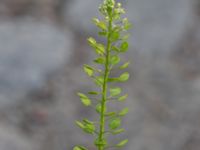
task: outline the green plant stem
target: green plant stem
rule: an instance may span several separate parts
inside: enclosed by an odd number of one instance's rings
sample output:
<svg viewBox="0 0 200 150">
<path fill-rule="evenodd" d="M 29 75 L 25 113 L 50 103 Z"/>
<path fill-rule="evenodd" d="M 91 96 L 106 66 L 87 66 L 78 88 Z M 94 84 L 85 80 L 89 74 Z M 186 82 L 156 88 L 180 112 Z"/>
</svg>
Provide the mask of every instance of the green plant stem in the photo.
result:
<svg viewBox="0 0 200 150">
<path fill-rule="evenodd" d="M 109 67 L 110 57 L 111 43 L 112 45 L 111 39 L 112 23 L 112 17 L 109 18 L 108 33 L 107 41 L 106 54 L 106 62 L 104 68 L 105 68 L 104 71 L 104 78 L 102 92 L 101 110 L 100 117 L 100 125 L 99 138 L 98 136 L 99 141 L 103 141 L 104 140 L 105 124 L 105 112 L 106 108 L 107 94 L 107 83 L 109 75 L 110 69 Z M 98 146 L 98 150 L 103 150 L 105 149 L 105 145 L 101 144 Z"/>
</svg>

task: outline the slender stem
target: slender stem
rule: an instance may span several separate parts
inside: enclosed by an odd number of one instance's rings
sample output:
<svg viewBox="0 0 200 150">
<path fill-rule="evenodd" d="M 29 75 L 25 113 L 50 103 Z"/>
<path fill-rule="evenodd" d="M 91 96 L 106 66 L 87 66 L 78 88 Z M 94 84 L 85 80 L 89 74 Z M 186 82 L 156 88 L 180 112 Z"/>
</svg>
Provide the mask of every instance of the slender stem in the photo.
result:
<svg viewBox="0 0 200 150">
<path fill-rule="evenodd" d="M 107 105 L 106 107 L 107 95 L 107 81 L 109 76 L 110 68 L 109 69 L 110 56 L 111 44 L 112 44 L 111 40 L 112 24 L 112 17 L 109 18 L 108 33 L 109 33 L 107 39 L 106 56 L 105 54 L 106 60 L 106 62 L 104 68 L 105 68 L 104 71 L 104 78 L 102 92 L 101 110 L 100 118 L 100 122 L 99 137 L 98 136 L 99 141 L 103 141 L 104 140 L 105 124 L 105 112 Z M 103 150 L 105 149 L 105 145 L 101 144 L 98 146 L 98 150 Z"/>
</svg>

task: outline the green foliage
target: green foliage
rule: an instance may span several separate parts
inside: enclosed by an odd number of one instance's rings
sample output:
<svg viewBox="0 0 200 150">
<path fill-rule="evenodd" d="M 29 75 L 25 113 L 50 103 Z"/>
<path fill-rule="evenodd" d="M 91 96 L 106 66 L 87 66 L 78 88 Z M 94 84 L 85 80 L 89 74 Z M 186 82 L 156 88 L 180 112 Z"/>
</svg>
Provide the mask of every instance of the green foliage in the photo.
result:
<svg viewBox="0 0 200 150">
<path fill-rule="evenodd" d="M 74 150 L 87 150 L 85 147 L 81 146 L 77 146 L 72 149 Z"/>
<path fill-rule="evenodd" d="M 80 96 L 81 102 L 84 104 L 82 105 L 89 106 L 91 105 L 91 101 L 86 95 L 82 93 L 78 93 L 79 98 Z"/>
<path fill-rule="evenodd" d="M 119 118 L 114 118 L 114 120 L 113 118 L 109 124 L 109 128 L 112 130 L 119 128 L 121 124 L 121 119 Z"/>
<path fill-rule="evenodd" d="M 125 116 L 127 113 L 128 115 L 129 109 L 127 108 L 122 109 L 119 113 L 119 116 Z"/>
<path fill-rule="evenodd" d="M 127 69 L 130 63 L 122 59 L 121 55 L 128 51 L 129 47 L 127 40 L 129 37 L 127 30 L 131 28 L 132 26 L 127 18 L 123 18 L 121 14 L 125 14 L 125 10 L 122 8 L 121 3 L 118 3 L 114 0 L 104 0 L 102 4 L 100 5 L 99 10 L 103 18 L 92 18 L 93 23 L 97 26 L 99 36 L 106 39 L 107 43 L 103 44 L 92 37 L 88 38 L 88 42 L 96 54 L 96 56 L 93 61 L 94 65 L 92 66 L 85 64 L 83 67 L 84 72 L 89 76 L 98 87 L 98 91 L 90 91 L 86 94 L 78 93 L 81 101 L 84 106 L 90 106 L 95 109 L 99 117 L 96 123 L 92 122 L 87 119 L 83 119 L 82 121 L 76 121 L 76 125 L 80 128 L 86 133 L 94 136 L 94 144 L 98 150 L 103 150 L 107 149 L 111 147 L 115 147 L 119 148 L 122 147 L 128 143 L 127 139 L 122 141 L 115 145 L 109 145 L 106 134 L 112 135 L 116 135 L 121 133 L 125 131 L 125 129 L 121 128 L 122 121 L 122 117 L 126 115 L 129 111 L 128 107 L 121 110 L 108 111 L 111 109 L 107 106 L 107 102 L 113 100 L 122 102 L 126 100 L 129 94 L 121 95 L 122 91 L 121 87 L 114 86 L 112 85 L 118 83 L 127 81 L 130 75 L 127 71 L 123 72 L 118 76 L 113 76 L 113 70 L 116 69 L 122 70 Z M 72 150 L 87 150 L 84 146 L 77 146 Z M 92 100 L 98 100 L 97 102 Z"/>
<path fill-rule="evenodd" d="M 76 125 L 82 129 L 85 133 L 92 134 L 95 132 L 95 127 L 94 123 L 89 121 L 85 119 L 81 122 L 80 121 L 76 121 Z"/>
<path fill-rule="evenodd" d="M 126 139 L 120 142 L 115 146 L 120 147 L 121 147 L 127 144 L 128 143 L 128 139 Z"/>
<path fill-rule="evenodd" d="M 125 94 L 125 95 L 119 97 L 118 100 L 119 101 L 123 101 L 127 99 L 128 95 L 129 94 Z"/>
<path fill-rule="evenodd" d="M 113 97 L 119 95 L 121 92 L 121 88 L 117 87 L 113 88 L 111 88 L 110 91 L 110 95 Z"/>
</svg>

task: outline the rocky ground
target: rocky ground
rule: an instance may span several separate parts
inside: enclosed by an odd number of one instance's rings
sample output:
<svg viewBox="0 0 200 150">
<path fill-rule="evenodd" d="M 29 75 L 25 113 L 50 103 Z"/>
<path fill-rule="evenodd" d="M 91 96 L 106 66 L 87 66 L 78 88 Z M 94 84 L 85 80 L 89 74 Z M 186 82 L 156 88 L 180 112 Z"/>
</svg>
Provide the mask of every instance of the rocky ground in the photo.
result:
<svg viewBox="0 0 200 150">
<path fill-rule="evenodd" d="M 0 57 L 0 150 L 55 150 L 72 149 L 73 145 L 82 143 L 93 149 L 89 138 L 80 132 L 74 125 L 74 120 L 86 116 L 95 117 L 90 110 L 84 109 L 75 95 L 76 91 L 82 91 L 92 88 L 88 79 L 81 70 L 81 65 L 85 63 L 90 63 L 92 55 L 86 42 L 86 38 L 91 35 L 96 35 L 95 28 L 90 21 L 93 16 L 97 14 L 96 9 L 100 1 L 88 0 L 76 0 L 72 1 L 68 0 L 0 0 Z M 128 15 L 130 19 L 134 24 L 134 28 L 131 32 L 132 36 L 130 40 L 131 45 L 130 52 L 124 57 L 131 60 L 132 64 L 129 70 L 132 74 L 131 79 L 124 87 L 128 92 L 130 96 L 126 103 L 130 108 L 130 113 L 125 121 L 128 132 L 122 136 L 129 137 L 130 143 L 125 149 L 130 150 L 198 150 L 200 146 L 200 124 L 199 120 L 200 106 L 200 47 L 199 43 L 200 39 L 200 2 L 196 0 L 132 0 L 123 2 L 127 10 Z"/>
</svg>

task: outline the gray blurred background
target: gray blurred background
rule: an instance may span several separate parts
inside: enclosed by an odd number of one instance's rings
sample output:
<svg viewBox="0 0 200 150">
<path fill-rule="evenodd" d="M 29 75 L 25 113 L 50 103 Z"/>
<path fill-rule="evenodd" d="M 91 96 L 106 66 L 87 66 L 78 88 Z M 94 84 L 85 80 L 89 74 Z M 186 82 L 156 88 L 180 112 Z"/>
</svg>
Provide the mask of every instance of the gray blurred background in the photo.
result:
<svg viewBox="0 0 200 150">
<path fill-rule="evenodd" d="M 91 62 L 93 55 L 86 41 L 87 36 L 97 36 L 95 25 L 91 25 L 91 18 L 98 15 L 97 9 L 102 0 L 0 0 L 0 150 L 70 150 L 75 144 L 83 144 L 88 146 L 90 150 L 95 150 L 90 139 L 74 125 L 74 120 L 84 117 L 95 118 L 94 112 L 83 107 L 75 93 L 79 91 L 86 91 L 92 89 L 92 84 L 81 69 L 82 64 Z M 129 70 L 131 77 L 130 81 L 122 86 L 130 95 L 126 103 L 130 108 L 130 112 L 123 124 L 128 131 L 120 137 L 129 137 L 130 143 L 123 150 L 200 150 L 200 144 L 200 0 L 124 0 L 123 3 L 127 11 L 127 15 L 135 26 L 131 31 L 130 50 L 124 57 L 132 62 Z"/>
</svg>

